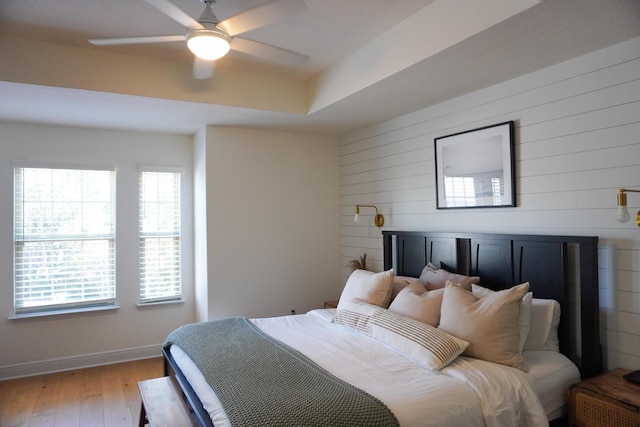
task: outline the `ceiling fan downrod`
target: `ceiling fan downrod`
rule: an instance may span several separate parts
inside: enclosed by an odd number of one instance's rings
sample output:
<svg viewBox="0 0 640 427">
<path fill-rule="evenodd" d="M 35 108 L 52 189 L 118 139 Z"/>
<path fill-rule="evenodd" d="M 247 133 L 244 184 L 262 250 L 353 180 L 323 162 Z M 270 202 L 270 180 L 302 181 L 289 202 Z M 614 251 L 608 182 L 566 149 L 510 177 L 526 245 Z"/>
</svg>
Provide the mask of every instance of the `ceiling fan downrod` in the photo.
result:
<svg viewBox="0 0 640 427">
<path fill-rule="evenodd" d="M 205 6 L 204 10 L 198 19 L 198 22 L 203 23 L 211 23 L 216 25 L 220 22 L 212 10 L 212 6 L 215 2 L 215 0 L 202 0 L 202 2 Z"/>
</svg>

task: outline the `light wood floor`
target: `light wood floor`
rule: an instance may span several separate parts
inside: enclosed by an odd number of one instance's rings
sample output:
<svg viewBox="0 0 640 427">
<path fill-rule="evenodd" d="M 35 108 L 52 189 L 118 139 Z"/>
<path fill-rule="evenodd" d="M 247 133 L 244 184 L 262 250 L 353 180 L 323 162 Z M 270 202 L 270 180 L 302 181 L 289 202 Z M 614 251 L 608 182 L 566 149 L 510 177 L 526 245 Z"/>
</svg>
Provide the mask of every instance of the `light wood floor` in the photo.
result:
<svg viewBox="0 0 640 427">
<path fill-rule="evenodd" d="M 142 380 L 163 376 L 162 358 L 149 359 L 24 378 L 4 381 L 0 381 L 0 426 L 5 427 L 23 426 L 106 427 L 128 427 L 137 426 L 140 412 L 140 399 L 137 383 Z"/>
</svg>

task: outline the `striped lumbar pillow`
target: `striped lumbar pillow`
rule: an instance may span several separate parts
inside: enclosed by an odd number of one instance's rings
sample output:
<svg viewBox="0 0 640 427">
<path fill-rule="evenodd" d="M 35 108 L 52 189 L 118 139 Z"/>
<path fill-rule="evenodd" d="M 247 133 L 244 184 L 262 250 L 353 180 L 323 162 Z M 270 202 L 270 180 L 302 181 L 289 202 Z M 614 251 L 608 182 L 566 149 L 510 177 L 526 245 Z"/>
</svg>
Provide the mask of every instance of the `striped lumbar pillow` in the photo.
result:
<svg viewBox="0 0 640 427">
<path fill-rule="evenodd" d="M 397 313 L 366 303 L 361 300 L 354 300 L 337 311 L 333 319 L 334 323 L 354 329 L 375 339 L 387 345 L 419 365 L 431 370 L 439 370 L 446 366 L 456 358 L 465 350 L 469 343 L 432 326 Z"/>
<path fill-rule="evenodd" d="M 446 366 L 458 357 L 465 350 L 469 343 L 432 326 L 393 312 L 379 309 L 373 316 L 371 322 L 372 337 L 390 346 L 418 364 L 430 370 L 439 370 Z"/>
</svg>

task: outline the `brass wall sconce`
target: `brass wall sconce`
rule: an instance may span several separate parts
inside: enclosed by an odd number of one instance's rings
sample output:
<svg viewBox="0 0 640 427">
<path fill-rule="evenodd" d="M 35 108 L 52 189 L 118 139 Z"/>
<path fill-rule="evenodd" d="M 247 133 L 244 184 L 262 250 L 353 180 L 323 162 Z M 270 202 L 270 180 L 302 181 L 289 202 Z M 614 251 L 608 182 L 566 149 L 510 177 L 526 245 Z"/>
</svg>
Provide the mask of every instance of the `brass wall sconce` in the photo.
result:
<svg viewBox="0 0 640 427">
<path fill-rule="evenodd" d="M 356 205 L 355 210 L 354 222 L 358 222 L 359 220 L 359 211 L 360 207 L 366 207 L 373 208 L 375 209 L 374 224 L 378 227 L 382 227 L 384 224 L 384 219 L 383 215 L 378 213 L 378 210 L 376 206 L 372 205 Z"/>
<path fill-rule="evenodd" d="M 627 192 L 633 192 L 640 193 L 640 190 L 624 189 L 619 189 L 617 197 L 618 204 L 617 217 L 618 222 L 624 223 L 629 221 L 630 217 L 629 213 L 627 209 Z M 636 223 L 639 228 L 640 226 L 640 211 L 638 211 L 636 215 Z"/>
</svg>

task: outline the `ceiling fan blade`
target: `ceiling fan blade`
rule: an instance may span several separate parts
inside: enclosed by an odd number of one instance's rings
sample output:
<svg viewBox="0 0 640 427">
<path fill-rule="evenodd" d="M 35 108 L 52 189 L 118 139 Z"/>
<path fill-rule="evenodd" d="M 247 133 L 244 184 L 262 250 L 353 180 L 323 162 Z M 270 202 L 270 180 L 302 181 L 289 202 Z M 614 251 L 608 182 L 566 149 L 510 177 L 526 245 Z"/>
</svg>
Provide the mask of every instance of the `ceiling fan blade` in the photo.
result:
<svg viewBox="0 0 640 427">
<path fill-rule="evenodd" d="M 194 60 L 193 71 L 193 79 L 207 79 L 212 77 L 214 73 L 215 67 L 215 60 L 205 60 L 200 58 L 196 56 Z"/>
<path fill-rule="evenodd" d="M 145 0 L 146 2 L 159 10 L 169 17 L 180 23 L 186 27 L 192 28 L 196 28 L 200 29 L 204 28 L 198 21 L 183 11 L 174 4 L 168 0 Z"/>
<path fill-rule="evenodd" d="M 233 38 L 231 42 L 231 49 L 247 54 L 280 63 L 285 63 L 291 65 L 302 65 L 308 61 L 309 57 L 298 53 L 280 48 L 270 45 L 242 38 Z"/>
<path fill-rule="evenodd" d="M 276 0 L 266 4 L 260 5 L 240 13 L 224 20 L 218 24 L 231 36 L 241 34 L 260 27 L 268 25 L 288 17 L 303 10 L 307 7 L 303 0 Z"/>
<path fill-rule="evenodd" d="M 110 38 L 90 39 L 88 40 L 91 44 L 99 46 L 120 45 L 134 44 L 157 43 L 185 41 L 185 35 L 171 35 L 169 36 L 152 36 L 130 37 Z"/>
</svg>

